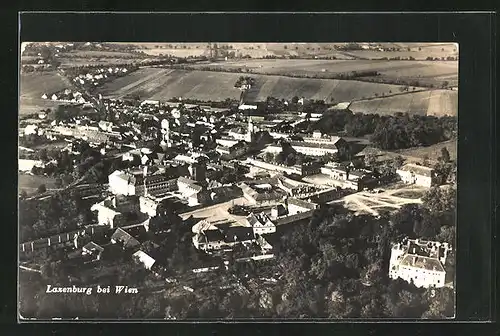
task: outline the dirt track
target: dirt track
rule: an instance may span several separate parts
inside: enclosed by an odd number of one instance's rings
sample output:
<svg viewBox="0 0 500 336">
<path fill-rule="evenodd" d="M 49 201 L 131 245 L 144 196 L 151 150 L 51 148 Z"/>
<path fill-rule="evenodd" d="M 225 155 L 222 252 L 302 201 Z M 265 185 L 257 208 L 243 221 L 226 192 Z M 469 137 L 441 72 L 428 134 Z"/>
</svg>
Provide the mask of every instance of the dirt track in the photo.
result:
<svg viewBox="0 0 500 336">
<path fill-rule="evenodd" d="M 428 188 L 413 185 L 402 188 L 385 191 L 381 193 L 360 192 L 346 196 L 342 199 L 331 202 L 332 203 L 343 203 L 348 208 L 361 213 L 369 213 L 378 216 L 380 209 L 389 209 L 397 210 L 402 206 L 408 204 L 421 204 L 422 202 L 420 198 L 410 198 L 395 196 L 393 195 L 405 191 L 410 191 L 423 194 Z"/>
</svg>

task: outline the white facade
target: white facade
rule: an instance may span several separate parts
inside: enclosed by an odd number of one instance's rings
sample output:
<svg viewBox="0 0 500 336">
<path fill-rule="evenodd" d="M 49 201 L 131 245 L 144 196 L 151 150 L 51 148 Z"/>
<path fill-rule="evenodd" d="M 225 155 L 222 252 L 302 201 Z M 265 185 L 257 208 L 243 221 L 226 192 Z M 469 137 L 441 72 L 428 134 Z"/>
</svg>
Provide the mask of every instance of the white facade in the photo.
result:
<svg viewBox="0 0 500 336">
<path fill-rule="evenodd" d="M 414 184 L 425 187 L 431 187 L 432 185 L 432 177 L 430 176 L 426 176 L 414 173 L 414 172 L 403 170 L 399 170 L 399 168 L 396 172 L 400 177 L 403 182 L 409 184 Z"/>
<path fill-rule="evenodd" d="M 152 217 L 156 216 L 156 215 L 158 204 L 157 202 L 147 197 L 141 196 L 139 198 L 139 202 L 140 210 L 141 212 L 147 214 Z"/>
<path fill-rule="evenodd" d="M 118 170 L 111 174 L 108 178 L 110 191 L 116 195 L 135 195 L 135 186 L 129 183 L 126 173 Z"/>
<path fill-rule="evenodd" d="M 407 282 L 412 283 L 417 287 L 421 287 L 426 288 L 433 287 L 437 288 L 445 286 L 446 271 L 436 271 L 428 270 L 416 267 L 406 266 L 397 266 L 394 271 L 391 267 L 390 277 L 393 279 L 401 278 Z"/>
<path fill-rule="evenodd" d="M 112 229 L 114 226 L 116 217 L 120 215 L 120 213 L 113 210 L 105 206 L 101 203 L 99 203 L 92 205 L 91 210 L 92 212 L 97 211 L 98 213 L 98 223 L 101 225 L 107 225 L 111 227 Z"/>
<path fill-rule="evenodd" d="M 267 215 L 263 214 L 255 215 L 256 214 L 252 214 L 247 217 L 247 220 L 249 224 L 253 229 L 254 235 L 258 235 L 275 233 L 276 231 L 276 227 L 275 225 L 270 219 Z"/>
<path fill-rule="evenodd" d="M 19 159 L 18 162 L 18 171 L 28 172 L 32 170 L 32 168 L 36 166 L 39 167 L 43 167 L 43 162 L 39 160 L 33 160 L 23 159 Z"/>
<path fill-rule="evenodd" d="M 238 141 L 237 140 L 227 139 L 216 139 L 216 143 L 222 146 L 226 147 L 230 147 L 238 143 Z"/>
<path fill-rule="evenodd" d="M 323 156 L 326 154 L 335 154 L 339 151 L 338 150 L 337 148 L 329 148 L 313 147 L 296 145 L 292 145 L 293 148 L 298 152 L 306 155 L 315 156 Z"/>
<path fill-rule="evenodd" d="M 306 155 L 313 156 L 323 156 L 326 154 L 334 154 L 338 153 L 338 149 L 336 148 L 327 148 L 307 146 L 303 146 L 295 144 L 292 144 L 292 148 L 298 152 Z M 275 154 L 279 153 L 282 151 L 282 147 L 278 145 L 269 145 L 262 151 Z"/>
<path fill-rule="evenodd" d="M 142 251 L 138 251 L 133 254 L 133 256 L 134 258 L 143 264 L 144 264 L 144 267 L 149 270 L 154 265 L 155 261 L 153 258 L 144 252 Z"/>
</svg>

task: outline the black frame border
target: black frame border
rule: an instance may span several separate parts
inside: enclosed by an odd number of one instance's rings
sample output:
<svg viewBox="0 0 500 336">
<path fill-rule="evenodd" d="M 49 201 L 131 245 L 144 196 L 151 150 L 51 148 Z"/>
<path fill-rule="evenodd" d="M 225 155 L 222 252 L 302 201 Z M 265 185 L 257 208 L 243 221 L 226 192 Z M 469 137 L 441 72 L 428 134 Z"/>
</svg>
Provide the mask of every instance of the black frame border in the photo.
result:
<svg viewBox="0 0 500 336">
<path fill-rule="evenodd" d="M 348 41 L 419 42 L 459 42 L 460 61 L 459 70 L 459 136 L 457 252 L 457 320 L 474 319 L 489 320 L 496 316 L 493 294 L 497 280 L 494 253 L 496 194 L 496 176 L 495 99 L 495 41 L 496 17 L 491 13 L 346 13 L 339 14 L 313 13 L 227 13 L 223 14 L 207 13 L 125 13 L 25 12 L 20 14 L 21 41 L 84 41 L 199 42 L 204 41 L 229 42 L 344 42 Z M 294 328 L 305 325 L 319 330 L 333 330 L 350 333 L 365 328 L 360 326 L 366 325 L 371 329 L 372 324 L 358 323 L 351 327 L 341 322 L 326 329 L 327 324 L 296 323 L 292 326 L 287 322 L 281 325 L 285 328 Z M 13 206 L 9 212 L 17 220 L 17 200 L 13 200 L 8 196 L 17 194 L 17 185 L 6 178 L 2 183 L 10 192 L 3 194 L 4 204 Z M 17 87 L 10 84 L 5 91 L 13 108 L 17 108 Z M 237 326 L 244 330 L 246 323 L 238 324 L 217 322 L 217 326 L 232 327 Z M 17 281 L 17 260 L 15 252 L 9 254 L 9 260 L 15 260 L 14 281 Z M 12 304 L 8 303 L 5 308 L 11 308 L 17 318 L 17 297 Z M 454 331 L 466 332 L 470 327 L 460 324 L 453 327 Z M 17 36 L 14 45 L 8 49 L 18 59 Z M 14 125 L 4 131 L 17 133 L 17 118 L 13 118 Z M 17 80 L 17 69 L 10 67 L 7 71 Z M 418 323 L 425 329 L 438 323 Z M 382 322 L 376 324 L 387 331 L 388 324 Z M 8 148 L 8 152 L 18 152 L 16 148 Z M 32 329 L 34 325 L 24 325 L 23 328 Z M 18 233 L 14 224 L 13 235 Z M 273 330 L 277 324 L 269 324 Z"/>
</svg>

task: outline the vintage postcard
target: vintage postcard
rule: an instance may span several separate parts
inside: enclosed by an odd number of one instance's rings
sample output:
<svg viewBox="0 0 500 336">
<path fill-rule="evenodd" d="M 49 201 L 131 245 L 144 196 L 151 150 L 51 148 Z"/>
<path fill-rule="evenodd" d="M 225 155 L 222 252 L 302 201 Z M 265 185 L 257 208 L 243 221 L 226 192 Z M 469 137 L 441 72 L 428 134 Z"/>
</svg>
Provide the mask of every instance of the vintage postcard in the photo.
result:
<svg viewBox="0 0 500 336">
<path fill-rule="evenodd" d="M 153 320 L 278 319 L 447 319 L 455 316 L 455 263 L 458 72 L 459 45 L 455 43 L 322 43 L 160 42 L 152 43 L 100 41 L 76 42 L 22 42 L 20 47 L 19 168 L 19 321 L 131 319 Z"/>
</svg>

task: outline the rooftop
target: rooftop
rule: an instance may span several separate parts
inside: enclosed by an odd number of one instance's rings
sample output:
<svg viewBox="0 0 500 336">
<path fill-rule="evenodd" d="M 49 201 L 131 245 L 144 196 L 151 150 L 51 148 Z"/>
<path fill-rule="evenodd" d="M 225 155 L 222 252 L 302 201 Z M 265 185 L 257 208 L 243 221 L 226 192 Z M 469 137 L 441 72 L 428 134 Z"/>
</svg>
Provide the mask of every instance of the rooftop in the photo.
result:
<svg viewBox="0 0 500 336">
<path fill-rule="evenodd" d="M 305 201 L 300 199 L 294 198 L 290 198 L 286 201 L 288 201 L 288 204 L 292 204 L 293 205 L 298 206 L 312 210 L 316 209 L 317 207 L 318 206 L 314 203 Z"/>
<path fill-rule="evenodd" d="M 294 147 L 307 147 L 311 148 L 330 149 L 337 149 L 336 143 L 318 143 L 302 141 L 293 141 L 289 143 Z"/>
<path fill-rule="evenodd" d="M 432 177 L 433 169 L 433 168 L 418 165 L 414 164 L 407 164 L 403 166 L 398 170 L 411 172 L 415 174 L 424 176 L 428 177 Z"/>
<path fill-rule="evenodd" d="M 103 252 L 104 250 L 104 248 L 92 241 L 90 242 L 84 246 L 83 245 L 83 249 L 93 252 Z"/>
<path fill-rule="evenodd" d="M 401 261 L 400 265 L 405 266 L 409 266 L 428 270 L 432 271 L 436 271 L 445 272 L 444 268 L 438 259 L 434 258 L 427 257 L 409 254 L 407 254 Z"/>
</svg>

